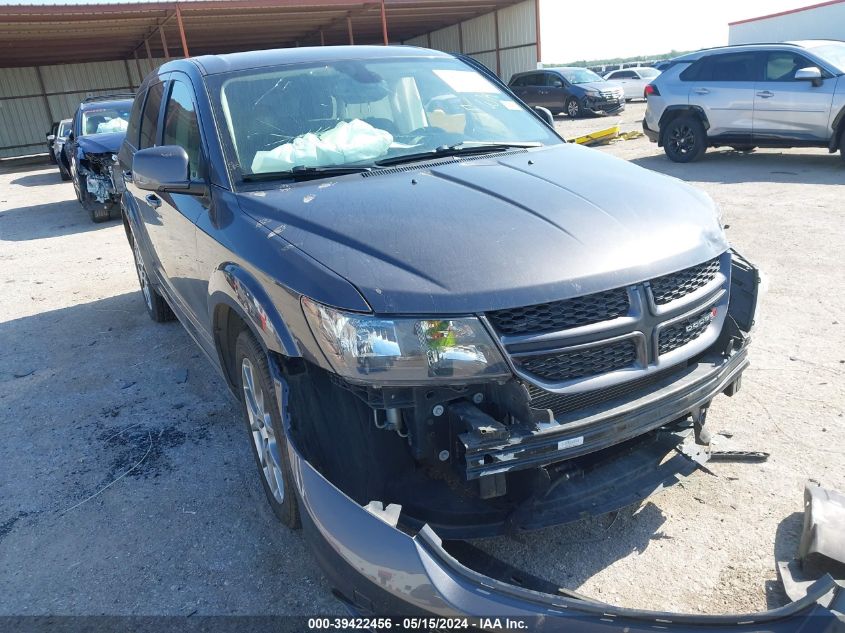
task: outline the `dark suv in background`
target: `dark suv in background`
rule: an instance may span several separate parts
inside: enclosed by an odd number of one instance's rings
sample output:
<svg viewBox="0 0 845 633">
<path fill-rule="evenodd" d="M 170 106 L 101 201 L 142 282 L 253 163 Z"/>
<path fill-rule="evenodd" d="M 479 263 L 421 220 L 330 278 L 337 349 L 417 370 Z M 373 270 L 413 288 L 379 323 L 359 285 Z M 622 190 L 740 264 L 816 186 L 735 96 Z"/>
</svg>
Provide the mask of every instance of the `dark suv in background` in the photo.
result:
<svg viewBox="0 0 845 633">
<path fill-rule="evenodd" d="M 776 611 L 740 616 L 687 616 L 622 609 L 587 600 L 484 556 L 460 539 L 538 528 L 629 504 L 692 468 L 675 450 L 692 436 L 706 444 L 706 411 L 713 397 L 739 389 L 756 302 L 756 269 L 729 249 L 715 204 L 686 184 L 563 140 L 491 75 L 445 53 L 407 47 L 356 46 L 289 49 L 193 58 L 164 63 L 140 87 L 118 160 L 127 185 L 121 207 L 147 310 L 156 322 L 178 317 L 238 398 L 261 481 L 274 514 L 290 528 L 302 525 L 336 593 L 357 614 L 537 615 L 546 630 L 570 630 L 576 613 L 579 631 L 606 631 L 608 618 L 619 628 L 678 631 L 718 626 L 735 630 L 791 630 L 809 613 L 831 616 L 822 598 L 832 590 L 829 582 L 814 588 L 805 600 Z"/>
<path fill-rule="evenodd" d="M 115 174 L 116 156 L 124 137 L 134 96 L 121 94 L 89 97 L 80 104 L 74 116 L 70 132 L 65 142 L 60 160 L 64 160 L 63 168 L 70 174 L 78 201 L 90 215 L 93 222 L 104 222 L 110 218 L 112 211 L 119 209 L 120 196 L 123 190 L 123 178 Z"/>
<path fill-rule="evenodd" d="M 614 114 L 622 112 L 625 108 L 625 97 L 624 88 L 618 84 L 607 81 L 589 69 L 577 67 L 560 67 L 514 74 L 509 83 L 509 88 L 527 104 L 547 108 L 553 113 L 564 113 L 573 118 L 579 117 L 588 113 L 597 114 Z"/>
</svg>

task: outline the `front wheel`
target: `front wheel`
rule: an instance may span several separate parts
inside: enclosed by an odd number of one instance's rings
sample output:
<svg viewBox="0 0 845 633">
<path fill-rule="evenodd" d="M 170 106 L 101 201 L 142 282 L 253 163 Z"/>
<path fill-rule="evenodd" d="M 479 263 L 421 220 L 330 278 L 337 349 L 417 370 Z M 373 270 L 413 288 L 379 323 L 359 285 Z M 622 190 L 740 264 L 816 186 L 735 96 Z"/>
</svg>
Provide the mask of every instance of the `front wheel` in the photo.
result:
<svg viewBox="0 0 845 633">
<path fill-rule="evenodd" d="M 581 109 L 580 104 L 577 99 L 571 97 L 566 101 L 565 107 L 567 115 L 571 118 L 577 118 L 581 116 Z"/>
<path fill-rule="evenodd" d="M 245 329 L 238 335 L 235 347 L 235 359 L 241 390 L 243 413 L 251 440 L 252 450 L 260 475 L 265 494 L 273 512 L 280 521 L 289 528 L 295 529 L 300 526 L 298 505 L 292 484 L 293 480 L 288 459 L 286 438 L 270 372 L 266 353 L 249 330 Z"/>
<path fill-rule="evenodd" d="M 670 122 L 665 130 L 663 142 L 666 155 L 672 162 L 686 163 L 700 159 L 706 150 L 707 142 L 706 132 L 700 120 L 693 116 L 681 116 Z"/>
</svg>

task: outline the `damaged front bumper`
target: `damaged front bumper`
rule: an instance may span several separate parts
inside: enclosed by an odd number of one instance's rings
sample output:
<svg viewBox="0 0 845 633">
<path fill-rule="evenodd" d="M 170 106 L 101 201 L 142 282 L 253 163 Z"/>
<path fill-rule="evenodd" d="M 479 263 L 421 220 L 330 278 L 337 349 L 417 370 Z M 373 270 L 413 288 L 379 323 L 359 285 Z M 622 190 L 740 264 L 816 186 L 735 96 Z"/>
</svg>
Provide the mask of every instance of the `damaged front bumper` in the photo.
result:
<svg viewBox="0 0 845 633">
<path fill-rule="evenodd" d="M 701 631 L 710 630 L 790 632 L 801 630 L 836 631 L 845 624 L 845 587 L 826 576 L 811 586 L 806 596 L 786 606 L 761 613 L 721 616 L 676 614 L 619 608 L 582 597 L 494 561 L 486 566 L 475 560 L 470 564 L 465 557 L 478 552 L 463 544 L 448 545 L 426 524 L 413 534 L 399 528 L 401 507 L 382 508 L 378 501 L 363 508 L 334 486 L 301 455 L 288 432 L 288 453 L 306 535 L 337 596 L 358 615 L 465 617 L 480 631 L 486 627 L 476 618 L 503 617 L 522 619 L 530 630 L 545 631 L 595 631 Z M 276 390 L 281 410 L 285 410 L 286 387 L 278 366 L 273 368 Z M 490 574 L 481 573 L 478 568 L 491 570 Z"/>
<path fill-rule="evenodd" d="M 124 189 L 124 184 L 122 178 L 116 176 L 116 165 L 113 156 L 110 152 L 109 154 L 87 154 L 80 162 L 79 171 L 85 180 L 85 191 L 88 195 L 84 197 L 84 201 L 91 205 L 96 204 L 109 206 L 118 202 Z"/>
</svg>

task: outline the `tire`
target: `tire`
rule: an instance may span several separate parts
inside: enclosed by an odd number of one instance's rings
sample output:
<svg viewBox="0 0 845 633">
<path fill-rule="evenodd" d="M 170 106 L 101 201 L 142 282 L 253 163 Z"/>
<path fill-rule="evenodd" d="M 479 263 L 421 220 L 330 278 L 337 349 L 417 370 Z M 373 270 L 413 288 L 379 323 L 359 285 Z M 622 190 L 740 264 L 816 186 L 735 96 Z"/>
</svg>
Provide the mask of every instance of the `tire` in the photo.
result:
<svg viewBox="0 0 845 633">
<path fill-rule="evenodd" d="M 265 494 L 272 510 L 281 523 L 292 529 L 300 528 L 300 516 L 289 463 L 286 439 L 271 377 L 266 353 L 249 330 L 243 329 L 238 336 L 235 345 L 235 365 L 244 418 L 250 438 L 250 444 Z"/>
<path fill-rule="evenodd" d="M 582 115 L 582 110 L 580 104 L 576 98 L 570 96 L 567 100 L 565 104 L 565 111 L 567 115 L 571 118 L 578 118 Z"/>
<path fill-rule="evenodd" d="M 66 182 L 67 181 L 71 180 L 71 176 L 60 166 L 59 168 L 60 176 L 61 180 Z"/>
<path fill-rule="evenodd" d="M 844 125 L 842 131 L 840 135 L 839 142 L 840 157 L 845 163 L 845 127 Z"/>
<path fill-rule="evenodd" d="M 707 147 L 707 139 L 706 132 L 702 123 L 698 117 L 689 115 L 684 115 L 674 119 L 667 124 L 663 137 L 663 146 L 667 157 L 674 162 L 681 163 L 687 163 L 695 161 L 702 157 Z"/>
<path fill-rule="evenodd" d="M 158 323 L 162 323 L 172 320 L 176 317 L 165 300 L 152 284 L 146 271 L 146 268 L 136 240 L 133 237 L 130 241 L 132 248 L 138 278 L 141 289 L 141 293 L 148 313 L 151 319 Z"/>
</svg>

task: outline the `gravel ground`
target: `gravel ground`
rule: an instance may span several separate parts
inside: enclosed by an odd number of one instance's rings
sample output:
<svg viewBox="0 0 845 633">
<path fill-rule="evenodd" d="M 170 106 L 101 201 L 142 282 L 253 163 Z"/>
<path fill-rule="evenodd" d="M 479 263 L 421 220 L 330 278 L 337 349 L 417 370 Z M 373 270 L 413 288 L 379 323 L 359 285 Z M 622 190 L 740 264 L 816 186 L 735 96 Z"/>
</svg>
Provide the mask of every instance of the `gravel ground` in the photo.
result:
<svg viewBox="0 0 845 633">
<path fill-rule="evenodd" d="M 292 614 L 341 613 L 301 535 L 278 527 L 264 500 L 237 407 L 226 394 L 224 385 L 178 323 L 156 326 L 145 315 L 123 229 L 118 222 L 92 225 L 54 168 L 39 167 L 0 172 L 0 433 L 0 614 Z M 771 452 L 765 465 L 712 465 L 715 476 L 700 473 L 637 506 L 599 518 L 511 539 L 489 539 L 479 545 L 516 565 L 595 598 L 630 607 L 712 613 L 758 610 L 783 603 L 775 572 L 775 559 L 791 557 L 800 534 L 803 484 L 808 479 L 845 490 L 845 327 L 844 219 L 840 211 L 845 168 L 839 158 L 817 150 L 757 151 L 749 155 L 714 150 L 692 166 L 671 164 L 644 137 L 598 149 L 701 186 L 721 204 L 733 246 L 762 268 L 768 287 L 759 311 L 751 367 L 736 398 L 717 398 L 709 416 L 719 448 Z M 624 131 L 639 129 L 644 105 L 632 103 L 621 117 L 557 120 L 563 135 L 573 137 L 621 121 Z"/>
</svg>

